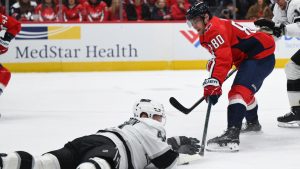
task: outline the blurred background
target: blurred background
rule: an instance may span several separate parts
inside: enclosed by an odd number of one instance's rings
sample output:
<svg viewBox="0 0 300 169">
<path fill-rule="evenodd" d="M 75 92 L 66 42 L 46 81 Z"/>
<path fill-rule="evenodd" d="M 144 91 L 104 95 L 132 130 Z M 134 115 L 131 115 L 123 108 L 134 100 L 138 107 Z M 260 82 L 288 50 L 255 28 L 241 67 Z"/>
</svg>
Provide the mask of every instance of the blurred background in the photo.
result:
<svg viewBox="0 0 300 169">
<path fill-rule="evenodd" d="M 171 70 L 194 70 L 205 69 L 207 59 L 212 57 L 200 44 L 198 33 L 186 24 L 185 13 L 197 0 L 0 0 L 0 12 L 12 16 L 22 23 L 21 31 L 10 45 L 9 51 L 0 57 L 0 62 L 12 72 L 71 72 L 94 71 Z M 257 29 L 252 22 L 260 18 L 272 19 L 272 12 L 274 5 L 268 0 L 205 0 L 209 6 L 212 14 L 222 18 L 231 19 L 240 24 L 253 29 Z M 283 68 L 289 57 L 300 47 L 300 38 L 284 36 L 276 40 L 277 47 L 275 52 L 277 68 Z"/>
<path fill-rule="evenodd" d="M 191 4 L 195 3 L 198 0 L 1 0 L 1 13 L 10 15 L 23 22 L 91 22 L 127 21 L 146 21 L 157 20 L 164 21 L 185 20 L 184 14 Z M 248 19 L 257 19 L 262 17 L 267 18 L 272 18 L 272 5 L 269 0 L 205 0 L 211 8 L 211 12 L 215 15 L 224 18 L 243 20 Z"/>
</svg>

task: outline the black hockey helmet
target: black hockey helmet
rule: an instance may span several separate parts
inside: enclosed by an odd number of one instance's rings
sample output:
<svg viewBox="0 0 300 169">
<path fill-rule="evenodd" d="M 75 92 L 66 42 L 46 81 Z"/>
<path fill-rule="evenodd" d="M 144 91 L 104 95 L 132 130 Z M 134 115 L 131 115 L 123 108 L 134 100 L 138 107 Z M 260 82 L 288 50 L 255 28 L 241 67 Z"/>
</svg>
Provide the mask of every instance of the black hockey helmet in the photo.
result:
<svg viewBox="0 0 300 169">
<path fill-rule="evenodd" d="M 187 20 L 191 20 L 197 17 L 201 17 L 204 18 L 206 13 L 210 15 L 209 6 L 205 3 L 201 1 L 199 2 L 197 2 L 187 10 L 186 17 Z"/>
</svg>

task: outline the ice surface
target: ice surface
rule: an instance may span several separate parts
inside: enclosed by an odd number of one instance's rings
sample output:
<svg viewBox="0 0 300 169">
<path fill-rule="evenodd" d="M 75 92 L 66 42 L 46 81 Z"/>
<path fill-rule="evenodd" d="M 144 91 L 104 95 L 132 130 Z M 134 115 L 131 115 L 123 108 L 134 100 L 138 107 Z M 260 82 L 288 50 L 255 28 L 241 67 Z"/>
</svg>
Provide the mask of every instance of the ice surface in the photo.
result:
<svg viewBox="0 0 300 169">
<path fill-rule="evenodd" d="M 24 73 L 13 74 L 9 85 L 0 99 L 0 112 L 3 116 L 0 120 L 0 152 L 10 152 L 16 150 L 25 150 L 37 155 L 60 148 L 68 141 L 80 136 L 91 134 L 100 129 L 121 124 L 130 116 L 133 103 L 140 98 L 152 98 L 164 103 L 167 113 L 167 136 L 186 135 L 201 139 L 207 104 L 204 102 L 188 115 L 184 115 L 171 106 L 168 101 L 169 97 L 173 96 L 188 107 L 197 101 L 202 95 L 202 83 L 207 75 L 207 71 L 148 71 L 146 72 L 105 72 L 83 73 Z M 180 166 L 181 169 L 272 169 L 300 169 L 300 129 L 289 129 L 277 127 L 276 117 L 289 111 L 288 98 L 287 100 L 285 75 L 283 69 L 276 69 L 267 79 L 257 95 L 259 106 L 259 119 L 263 128 L 263 132 L 259 134 L 249 134 L 241 135 L 240 153 L 227 153 L 205 152 L 205 158 L 184 166 Z M 226 119 L 227 93 L 233 79 L 231 78 L 223 84 L 223 95 L 216 106 L 212 107 L 207 139 L 220 135 L 226 127 Z"/>
</svg>

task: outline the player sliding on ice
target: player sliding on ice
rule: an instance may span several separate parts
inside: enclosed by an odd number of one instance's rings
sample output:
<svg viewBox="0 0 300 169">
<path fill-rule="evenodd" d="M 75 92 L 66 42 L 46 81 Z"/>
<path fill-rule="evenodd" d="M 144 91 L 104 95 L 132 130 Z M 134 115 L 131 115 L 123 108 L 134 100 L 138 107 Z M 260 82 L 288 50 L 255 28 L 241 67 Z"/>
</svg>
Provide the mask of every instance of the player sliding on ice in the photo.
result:
<svg viewBox="0 0 300 169">
<path fill-rule="evenodd" d="M 234 81 L 228 94 L 229 104 L 227 108 L 227 130 L 221 136 L 208 140 L 207 145 L 207 150 L 214 151 L 238 151 L 240 140 L 239 138 L 240 132 L 257 131 L 261 131 L 261 126 L 259 122 L 257 113 L 258 107 L 254 94 L 258 92 L 265 78 L 271 73 L 274 68 L 275 62 L 274 52 L 275 46 L 275 42 L 271 36 L 261 32 L 257 32 L 230 20 L 222 19 L 212 16 L 207 5 L 202 2 L 198 2 L 191 7 L 187 12 L 186 17 L 189 24 L 199 33 L 201 45 L 207 49 L 214 57 L 209 61 L 207 66 L 209 73 L 209 77 L 203 82 L 204 92 L 204 96 L 207 100 L 210 96 L 211 103 L 216 104 L 222 93 L 222 86 L 227 74 L 233 65 L 238 69 Z M 245 117 L 247 122 L 242 129 L 242 122 Z"/>
<path fill-rule="evenodd" d="M 23 151 L 19 151 L 0 157 L 0 169 L 77 169 L 143 169 L 151 163 L 158 168 L 165 169 L 174 169 L 179 164 L 187 162 L 185 157 L 198 153 L 200 145 L 198 140 L 194 138 L 190 138 L 183 136 L 168 138 L 166 141 L 166 135 L 164 127 L 165 119 L 165 114 L 163 105 L 152 100 L 146 99 L 142 99 L 134 105 L 133 109 L 134 117 L 117 127 L 100 130 L 95 134 L 78 138 L 66 144 L 60 149 L 46 153 L 38 157 L 34 157 L 28 153 Z M 185 156 L 182 154 L 189 154 Z"/>
</svg>

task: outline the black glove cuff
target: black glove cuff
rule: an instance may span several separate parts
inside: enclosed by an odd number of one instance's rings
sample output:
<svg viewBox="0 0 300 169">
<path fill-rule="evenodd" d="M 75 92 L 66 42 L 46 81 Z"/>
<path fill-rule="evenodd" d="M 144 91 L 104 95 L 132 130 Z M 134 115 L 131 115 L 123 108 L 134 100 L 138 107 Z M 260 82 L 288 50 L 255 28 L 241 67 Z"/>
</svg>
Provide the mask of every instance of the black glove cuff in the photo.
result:
<svg viewBox="0 0 300 169">
<path fill-rule="evenodd" d="M 169 144 L 172 148 L 174 151 L 178 150 L 180 146 L 177 142 L 175 138 L 173 137 L 167 139 L 167 144 Z"/>
<path fill-rule="evenodd" d="M 6 32 L 3 38 L 3 40 L 10 42 L 15 36 L 10 33 Z"/>
<path fill-rule="evenodd" d="M 257 26 L 262 27 L 267 27 L 271 29 L 273 29 L 275 27 L 275 23 L 273 21 L 265 19 L 259 19 L 255 21 L 254 20 L 254 24 Z"/>
</svg>

